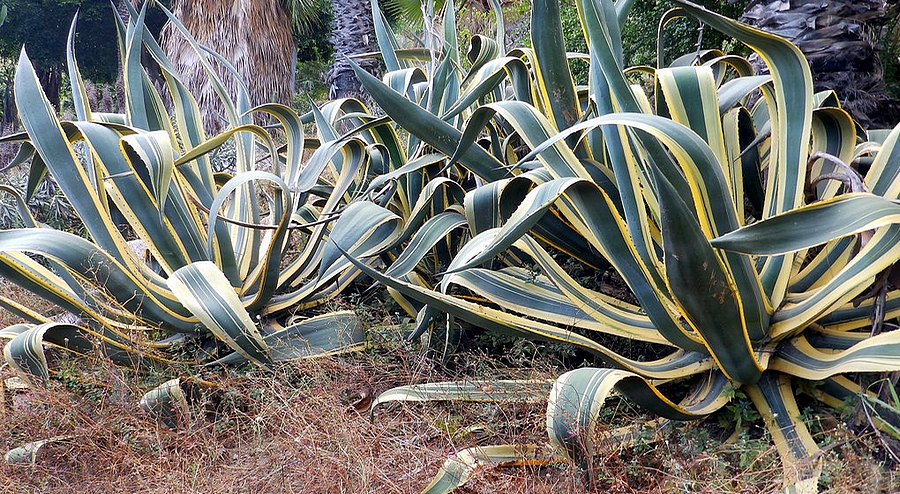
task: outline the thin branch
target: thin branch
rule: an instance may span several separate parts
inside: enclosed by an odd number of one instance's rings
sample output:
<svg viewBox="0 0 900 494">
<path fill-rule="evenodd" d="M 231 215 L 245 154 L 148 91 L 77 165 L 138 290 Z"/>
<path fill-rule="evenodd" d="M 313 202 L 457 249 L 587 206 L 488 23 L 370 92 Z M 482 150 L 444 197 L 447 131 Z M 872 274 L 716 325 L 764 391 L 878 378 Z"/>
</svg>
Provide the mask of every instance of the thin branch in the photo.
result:
<svg viewBox="0 0 900 494">
<path fill-rule="evenodd" d="M 865 398 L 861 398 L 863 402 L 862 407 L 869 424 L 875 432 L 876 435 L 879 439 L 885 449 L 896 462 L 900 464 L 900 457 L 897 456 L 890 445 L 888 444 L 881 431 L 877 427 L 874 422 L 874 420 L 871 416 L 869 412 L 869 407 L 864 403 Z"/>
</svg>

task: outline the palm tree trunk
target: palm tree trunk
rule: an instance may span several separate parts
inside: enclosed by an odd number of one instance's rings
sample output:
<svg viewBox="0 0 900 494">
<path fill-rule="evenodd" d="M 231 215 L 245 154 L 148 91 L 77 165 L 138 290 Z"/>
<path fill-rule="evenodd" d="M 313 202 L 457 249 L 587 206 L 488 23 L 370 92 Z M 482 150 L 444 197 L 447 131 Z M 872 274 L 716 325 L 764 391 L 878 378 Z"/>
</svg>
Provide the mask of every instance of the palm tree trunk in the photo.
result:
<svg viewBox="0 0 900 494">
<path fill-rule="evenodd" d="M 845 109 L 864 127 L 894 127 L 900 114 L 900 105 L 884 92 L 882 81 L 882 67 L 867 27 L 880 20 L 884 14 L 885 0 L 752 0 L 746 8 L 741 20 L 760 29 L 780 35 L 792 41 L 808 58 L 816 90 L 835 90 Z"/>
<path fill-rule="evenodd" d="M 198 41 L 221 55 L 235 67 L 248 87 L 251 106 L 274 101 L 289 105 L 292 95 L 296 53 L 290 28 L 290 20 L 285 9 L 283 0 L 176 0 L 172 11 Z M 195 53 L 174 26 L 167 24 L 163 29 L 161 44 L 200 106 L 207 132 L 216 133 L 224 128 L 223 106 L 216 95 Z M 236 98 L 238 84 L 217 61 L 211 63 L 232 97 Z"/>
<path fill-rule="evenodd" d="M 374 27 L 369 0 L 338 0 L 333 2 L 333 12 L 332 31 L 330 40 L 334 49 L 335 62 L 326 76 L 326 82 L 329 86 L 329 98 L 333 99 L 349 97 L 361 97 L 366 93 L 355 75 L 348 61 L 350 57 L 364 53 L 377 51 L 377 44 L 374 33 Z M 374 73 L 379 66 L 374 58 L 354 60 L 368 71 Z"/>
</svg>

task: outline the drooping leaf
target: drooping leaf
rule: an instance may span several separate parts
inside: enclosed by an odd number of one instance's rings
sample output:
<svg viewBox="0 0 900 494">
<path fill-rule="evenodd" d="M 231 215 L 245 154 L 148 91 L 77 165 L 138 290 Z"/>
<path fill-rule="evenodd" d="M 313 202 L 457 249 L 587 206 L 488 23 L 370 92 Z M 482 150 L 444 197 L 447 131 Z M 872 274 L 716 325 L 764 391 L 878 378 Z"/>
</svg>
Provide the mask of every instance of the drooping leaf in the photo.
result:
<svg viewBox="0 0 900 494">
<path fill-rule="evenodd" d="M 269 362 L 269 349 L 253 319 L 244 308 L 238 296 L 228 280 L 214 262 L 202 261 L 184 266 L 171 275 L 168 281 L 170 289 L 199 320 L 205 328 L 214 334 L 232 349 L 251 362 L 264 366 Z"/>
</svg>

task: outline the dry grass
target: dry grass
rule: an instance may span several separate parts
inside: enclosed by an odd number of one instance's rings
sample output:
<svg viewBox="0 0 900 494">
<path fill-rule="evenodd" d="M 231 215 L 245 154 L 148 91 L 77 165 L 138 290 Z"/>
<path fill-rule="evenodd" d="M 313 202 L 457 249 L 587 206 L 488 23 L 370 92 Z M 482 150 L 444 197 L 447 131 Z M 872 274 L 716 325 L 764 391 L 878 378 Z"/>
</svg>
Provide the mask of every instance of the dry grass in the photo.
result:
<svg viewBox="0 0 900 494">
<path fill-rule="evenodd" d="M 14 301 L 25 303 L 34 310 L 49 317 L 56 315 L 62 312 L 60 308 L 51 303 L 37 297 L 26 290 L 0 277 L 0 294 Z M 18 319 L 15 315 L 0 307 L 0 328 L 22 321 Z"/>
<path fill-rule="evenodd" d="M 352 493 L 420 493 L 452 452 L 475 445 L 546 442 L 542 404 L 389 404 L 377 408 L 373 419 L 352 407 L 354 400 L 398 385 L 467 377 L 550 378 L 562 371 L 550 360 L 534 354 L 527 365 L 503 366 L 495 359 L 473 353 L 460 355 L 447 370 L 384 333 L 378 349 L 347 356 L 293 363 L 271 374 L 248 368 L 204 373 L 203 378 L 218 384 L 200 391 L 185 426 L 176 432 L 160 426 L 140 411 L 138 404 L 143 392 L 170 376 L 195 371 L 170 369 L 161 374 L 134 374 L 101 362 L 66 363 L 53 388 L 8 392 L 0 403 L 0 450 L 6 451 L 30 441 L 63 435 L 71 439 L 43 447 L 33 465 L 15 466 L 0 462 L 0 492 L 9 493 Z M 595 476 L 594 489 L 587 490 L 580 473 L 570 465 L 478 469 L 458 493 L 702 492 L 779 493 L 781 474 L 777 453 L 757 428 L 736 439 L 715 418 L 677 427 L 657 440 L 613 449 L 598 457 L 591 468 Z M 824 431 L 822 442 L 838 444 L 827 451 L 822 486 L 824 492 L 897 492 L 900 488 L 896 473 L 885 465 L 879 442 L 870 435 L 854 436 L 824 409 L 816 412 Z M 609 422 L 618 424 L 647 419 L 625 403 L 607 413 Z M 9 368 L 1 368 L 0 379 L 13 377 Z M 9 317 L 0 317 L 0 326 L 12 322 Z"/>
<path fill-rule="evenodd" d="M 290 365 L 271 375 L 260 373 L 204 375 L 220 384 L 219 388 L 205 392 L 187 426 L 176 432 L 161 427 L 138 411 L 137 404 L 145 388 L 132 384 L 139 379 L 108 367 L 93 368 L 94 375 L 78 374 L 71 369 L 54 390 L 33 389 L 10 397 L 3 414 L 4 433 L 0 435 L 0 449 L 7 450 L 34 439 L 71 434 L 72 440 L 44 447 L 33 466 L 0 465 L 0 478 L 8 479 L 4 492 L 144 492 L 307 492 L 401 493 L 420 492 L 451 452 L 487 440 L 502 442 L 540 436 L 540 410 L 517 406 L 502 407 L 451 405 L 385 406 L 376 411 L 375 421 L 352 407 L 347 398 L 359 392 L 371 393 L 409 382 L 406 364 L 386 365 L 382 355 L 375 364 L 368 355 L 346 358 L 329 358 Z M 498 485 L 531 485 L 526 492 L 579 492 L 576 480 L 564 469 L 551 469 L 547 472 L 507 471 L 496 473 Z M 452 433 L 467 420 L 484 423 L 486 432 Z M 1 377 L 12 377 L 7 368 Z"/>
</svg>

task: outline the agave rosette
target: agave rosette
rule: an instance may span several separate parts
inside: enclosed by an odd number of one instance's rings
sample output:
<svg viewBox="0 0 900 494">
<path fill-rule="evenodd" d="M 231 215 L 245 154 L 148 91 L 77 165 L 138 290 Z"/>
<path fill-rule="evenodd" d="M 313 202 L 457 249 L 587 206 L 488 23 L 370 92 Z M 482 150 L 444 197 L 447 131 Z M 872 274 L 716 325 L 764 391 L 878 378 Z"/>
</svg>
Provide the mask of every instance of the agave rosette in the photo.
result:
<svg viewBox="0 0 900 494">
<path fill-rule="evenodd" d="M 596 452 L 593 433 L 598 408 L 613 390 L 667 419 L 703 418 L 728 404 L 739 387 L 755 403 L 785 463 L 785 485 L 814 490 L 819 448 L 798 415 L 795 382 L 814 381 L 817 398 L 833 406 L 864 391 L 845 375 L 900 370 L 897 331 L 872 336 L 872 319 L 897 317 L 900 295 L 886 288 L 877 296 L 865 296 L 900 257 L 897 239 L 898 131 L 862 133 L 830 93 L 814 94 L 808 66 L 799 49 L 784 40 L 682 1 L 666 19 L 685 14 L 746 44 L 768 65 L 769 75 L 754 75 L 746 59 L 703 50 L 664 68 L 645 69 L 654 75 L 653 95 L 629 81 L 623 66 L 620 28 L 632 3 L 582 0 L 576 3 L 589 50 L 590 78 L 587 88 L 575 86 L 566 63 L 555 0 L 534 2 L 531 49 L 514 50 L 473 68 L 446 114 L 427 112 L 388 85 L 359 71 L 363 83 L 396 124 L 488 183 L 465 192 L 464 207 L 470 240 L 461 247 L 433 289 L 398 275 L 402 270 L 360 268 L 406 298 L 428 304 L 423 315 L 441 311 L 481 328 L 532 339 L 567 343 L 598 356 L 609 368 L 577 369 L 560 377 L 550 394 L 547 421 L 551 442 L 560 454 L 580 462 Z M 559 265 L 560 252 L 590 267 L 615 270 L 628 286 L 637 305 L 581 285 Z M 663 357 L 652 360 L 630 358 L 591 336 L 598 334 L 655 344 Z M 670 396 L 664 384 L 674 380 L 692 384 L 685 396 Z M 511 176 L 496 177 L 498 161 Z M 433 388 L 415 388 L 416 400 Z M 522 261 L 540 268 L 538 277 Z"/>
<path fill-rule="evenodd" d="M 279 361 L 354 349 L 364 344 L 363 326 L 352 312 L 336 312 L 309 318 L 301 311 L 321 305 L 353 283 L 360 273 L 338 249 L 377 264 L 377 253 L 393 243 L 402 229 L 399 216 L 362 197 L 367 181 L 386 166 L 363 137 L 337 136 L 326 119 L 318 123 L 319 139 L 305 137 L 303 120 L 288 107 L 269 103 L 250 109 L 245 90 L 233 102 L 207 60 L 218 55 L 197 44 L 170 13 L 170 18 L 190 40 L 222 101 L 230 127 L 220 135 L 207 137 L 202 127 L 199 107 L 145 27 L 143 10 L 119 27 L 127 111 L 120 115 L 97 114 L 90 109 L 73 51 L 74 23 L 69 42 L 69 69 L 77 120 L 59 121 L 45 98 L 24 49 L 16 71 L 15 97 L 25 132 L 4 138 L 8 142 L 22 142 L 22 159 L 31 158 L 30 194 L 42 176 L 51 174 L 82 221 L 87 238 L 39 225 L 26 208 L 26 199 L 10 188 L 27 228 L 0 231 L 0 274 L 81 318 L 79 325 L 58 323 L 8 297 L 0 297 L 0 303 L 33 323 L 0 330 L 0 337 L 10 340 L 4 350 L 7 360 L 28 379 L 46 380 L 50 374 L 42 347 L 44 343 L 89 356 L 100 349 L 120 363 L 133 364 L 142 359 L 170 360 L 169 350 L 188 339 L 199 340 L 198 348 L 219 351 L 195 357 L 198 363 L 251 361 L 266 366 Z M 174 111 L 167 111 L 162 98 L 139 61 L 142 48 L 157 61 Z M 234 170 L 224 174 L 212 171 L 210 152 L 229 141 L 234 143 Z M 252 121 L 257 114 L 266 114 L 278 129 L 279 146 L 270 132 Z M 261 155 L 269 164 L 264 170 L 258 164 Z"/>
</svg>

